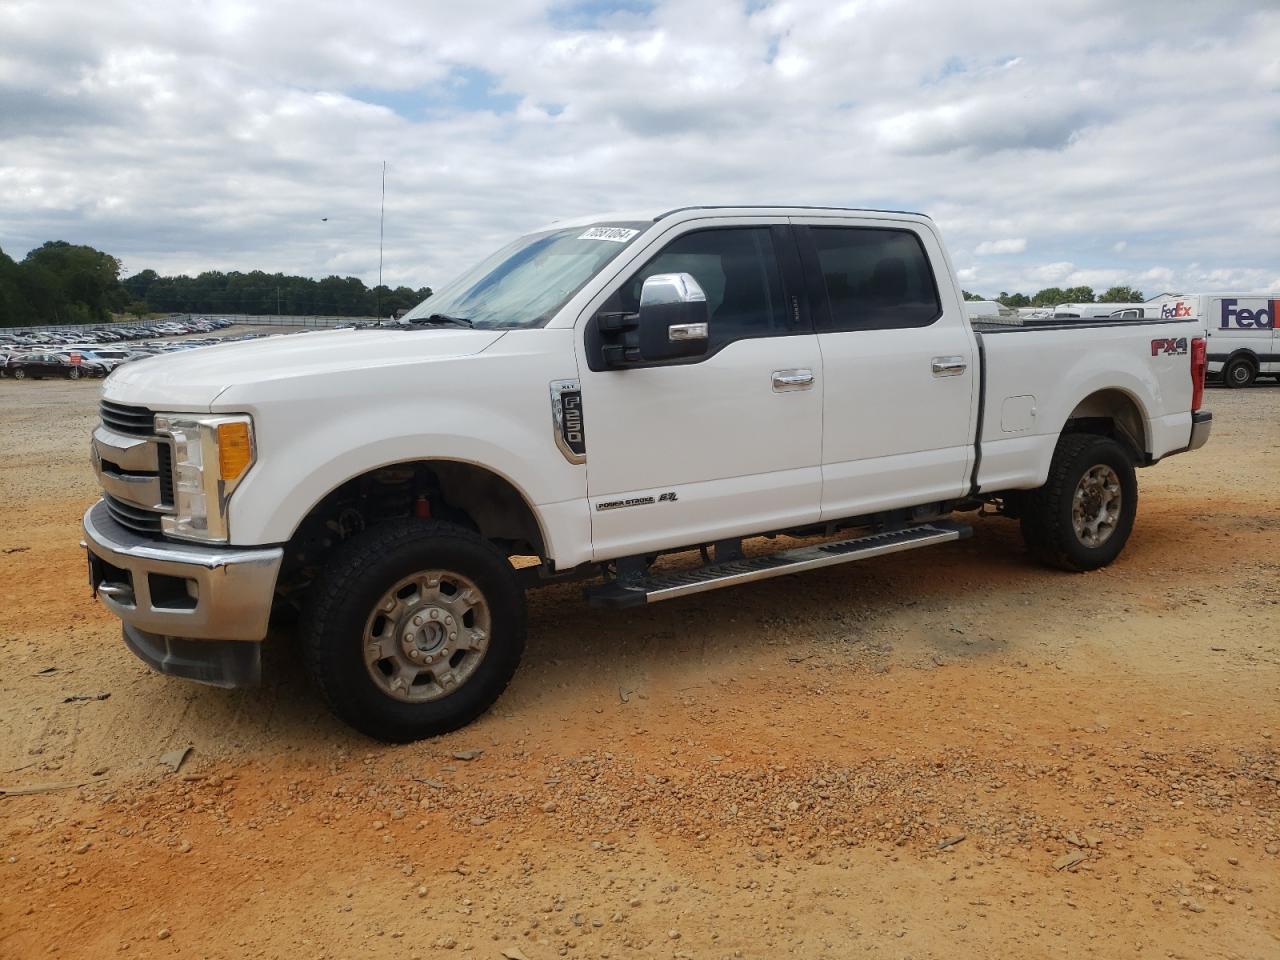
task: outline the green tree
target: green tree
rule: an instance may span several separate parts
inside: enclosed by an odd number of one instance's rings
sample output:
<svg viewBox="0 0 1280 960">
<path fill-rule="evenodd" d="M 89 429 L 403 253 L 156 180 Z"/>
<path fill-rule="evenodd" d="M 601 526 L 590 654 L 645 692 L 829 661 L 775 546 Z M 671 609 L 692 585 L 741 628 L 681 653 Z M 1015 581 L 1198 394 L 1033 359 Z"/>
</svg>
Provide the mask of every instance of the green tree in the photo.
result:
<svg viewBox="0 0 1280 960">
<path fill-rule="evenodd" d="M 1011 308 L 1026 307 L 1033 305 L 1031 299 L 1024 294 L 1015 292 L 1011 294 L 1002 291 L 996 299 L 999 302 Z"/>
<path fill-rule="evenodd" d="M 1093 289 L 1088 286 L 1076 286 L 1078 287 L 1066 288 L 1063 292 L 1065 302 L 1078 303 L 1092 303 L 1095 299 L 1095 295 Z"/>
<path fill-rule="evenodd" d="M 1103 303 L 1142 303 L 1145 299 L 1142 292 L 1128 286 L 1113 286 L 1104 292 L 1097 300 Z"/>
<path fill-rule="evenodd" d="M 1038 306 L 1053 306 L 1060 303 L 1068 302 L 1068 298 L 1062 288 L 1054 287 L 1049 287 L 1041 290 L 1032 296 L 1031 301 L 1031 305 Z"/>
<path fill-rule="evenodd" d="M 128 301 L 128 295 L 120 283 L 120 261 L 114 257 L 88 246 L 70 244 L 64 241 L 50 241 L 28 253 L 21 265 L 24 271 L 44 272 L 38 284 L 42 289 L 52 285 L 53 303 L 48 305 L 56 322 L 67 322 L 70 317 L 83 317 L 100 321 L 108 319 L 111 311 L 122 308 Z"/>
<path fill-rule="evenodd" d="M 976 294 L 966 290 L 962 290 L 962 294 L 965 301 L 982 301 L 987 299 L 980 294 Z"/>
</svg>

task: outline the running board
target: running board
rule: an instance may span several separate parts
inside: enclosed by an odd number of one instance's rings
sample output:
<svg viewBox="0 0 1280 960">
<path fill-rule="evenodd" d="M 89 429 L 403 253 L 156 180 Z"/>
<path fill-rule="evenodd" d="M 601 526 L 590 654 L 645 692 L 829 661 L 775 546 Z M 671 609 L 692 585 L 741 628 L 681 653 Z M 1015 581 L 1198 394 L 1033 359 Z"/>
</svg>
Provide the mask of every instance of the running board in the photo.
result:
<svg viewBox="0 0 1280 960">
<path fill-rule="evenodd" d="M 721 563 L 714 563 L 691 570 L 640 578 L 624 584 L 616 580 L 587 588 L 585 594 L 591 606 L 621 608 L 638 606 L 720 588 L 923 547 L 968 538 L 973 532 L 969 525 L 951 521 L 938 521 L 931 523 Z"/>
</svg>

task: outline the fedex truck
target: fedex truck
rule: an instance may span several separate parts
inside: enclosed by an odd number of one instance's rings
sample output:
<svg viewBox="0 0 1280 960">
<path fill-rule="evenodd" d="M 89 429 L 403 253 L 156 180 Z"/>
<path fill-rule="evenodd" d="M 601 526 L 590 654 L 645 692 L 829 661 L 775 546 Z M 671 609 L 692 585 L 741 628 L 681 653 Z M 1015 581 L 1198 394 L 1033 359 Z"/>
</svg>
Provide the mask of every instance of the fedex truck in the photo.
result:
<svg viewBox="0 0 1280 960">
<path fill-rule="evenodd" d="M 1219 377 L 1226 386 L 1234 388 L 1250 386 L 1260 376 L 1280 376 L 1280 339 L 1277 335 L 1276 321 L 1280 308 L 1280 294 L 1211 294 L 1166 295 L 1148 302 L 1148 315 L 1156 315 L 1163 319 L 1200 319 L 1207 333 L 1208 372 L 1211 377 Z"/>
</svg>

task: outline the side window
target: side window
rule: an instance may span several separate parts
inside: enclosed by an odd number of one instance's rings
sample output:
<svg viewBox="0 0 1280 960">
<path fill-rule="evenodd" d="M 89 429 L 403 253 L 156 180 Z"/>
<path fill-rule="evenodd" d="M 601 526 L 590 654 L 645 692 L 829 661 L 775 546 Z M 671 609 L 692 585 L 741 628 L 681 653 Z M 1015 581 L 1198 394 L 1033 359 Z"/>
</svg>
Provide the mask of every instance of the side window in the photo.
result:
<svg viewBox="0 0 1280 960">
<path fill-rule="evenodd" d="M 709 348 L 713 350 L 738 339 L 781 335 L 799 331 L 789 325 L 781 277 L 768 227 L 747 227 L 704 230 L 686 234 L 674 240 L 627 281 L 612 299 L 618 301 L 613 309 L 629 312 L 638 311 L 642 284 L 647 277 L 662 273 L 687 272 L 697 280 L 707 296 L 709 319 Z"/>
<path fill-rule="evenodd" d="M 811 227 L 809 232 L 815 246 L 829 301 L 831 316 L 831 330 L 891 329 L 928 326 L 937 320 L 942 311 L 933 273 L 921 241 L 913 232 L 905 230 L 868 228 Z"/>
</svg>

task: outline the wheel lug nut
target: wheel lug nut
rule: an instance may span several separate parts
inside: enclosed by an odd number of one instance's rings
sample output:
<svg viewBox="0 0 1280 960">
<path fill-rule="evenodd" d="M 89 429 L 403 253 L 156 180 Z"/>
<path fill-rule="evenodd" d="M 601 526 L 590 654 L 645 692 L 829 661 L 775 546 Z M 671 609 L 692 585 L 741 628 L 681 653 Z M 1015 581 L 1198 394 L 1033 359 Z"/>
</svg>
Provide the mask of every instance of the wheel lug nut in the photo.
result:
<svg viewBox="0 0 1280 960">
<path fill-rule="evenodd" d="M 415 616 L 412 621 L 415 626 L 419 626 L 423 623 L 421 616 Z"/>
<path fill-rule="evenodd" d="M 457 637 L 456 632 L 449 632 L 449 639 L 452 643 L 452 641 L 456 641 Z"/>
<path fill-rule="evenodd" d="M 430 612 L 430 618 L 433 620 L 437 620 L 439 617 L 439 611 L 433 608 Z"/>
<path fill-rule="evenodd" d="M 452 616 L 446 616 L 445 620 L 446 624 L 451 625 L 453 624 L 453 620 Z"/>
</svg>

